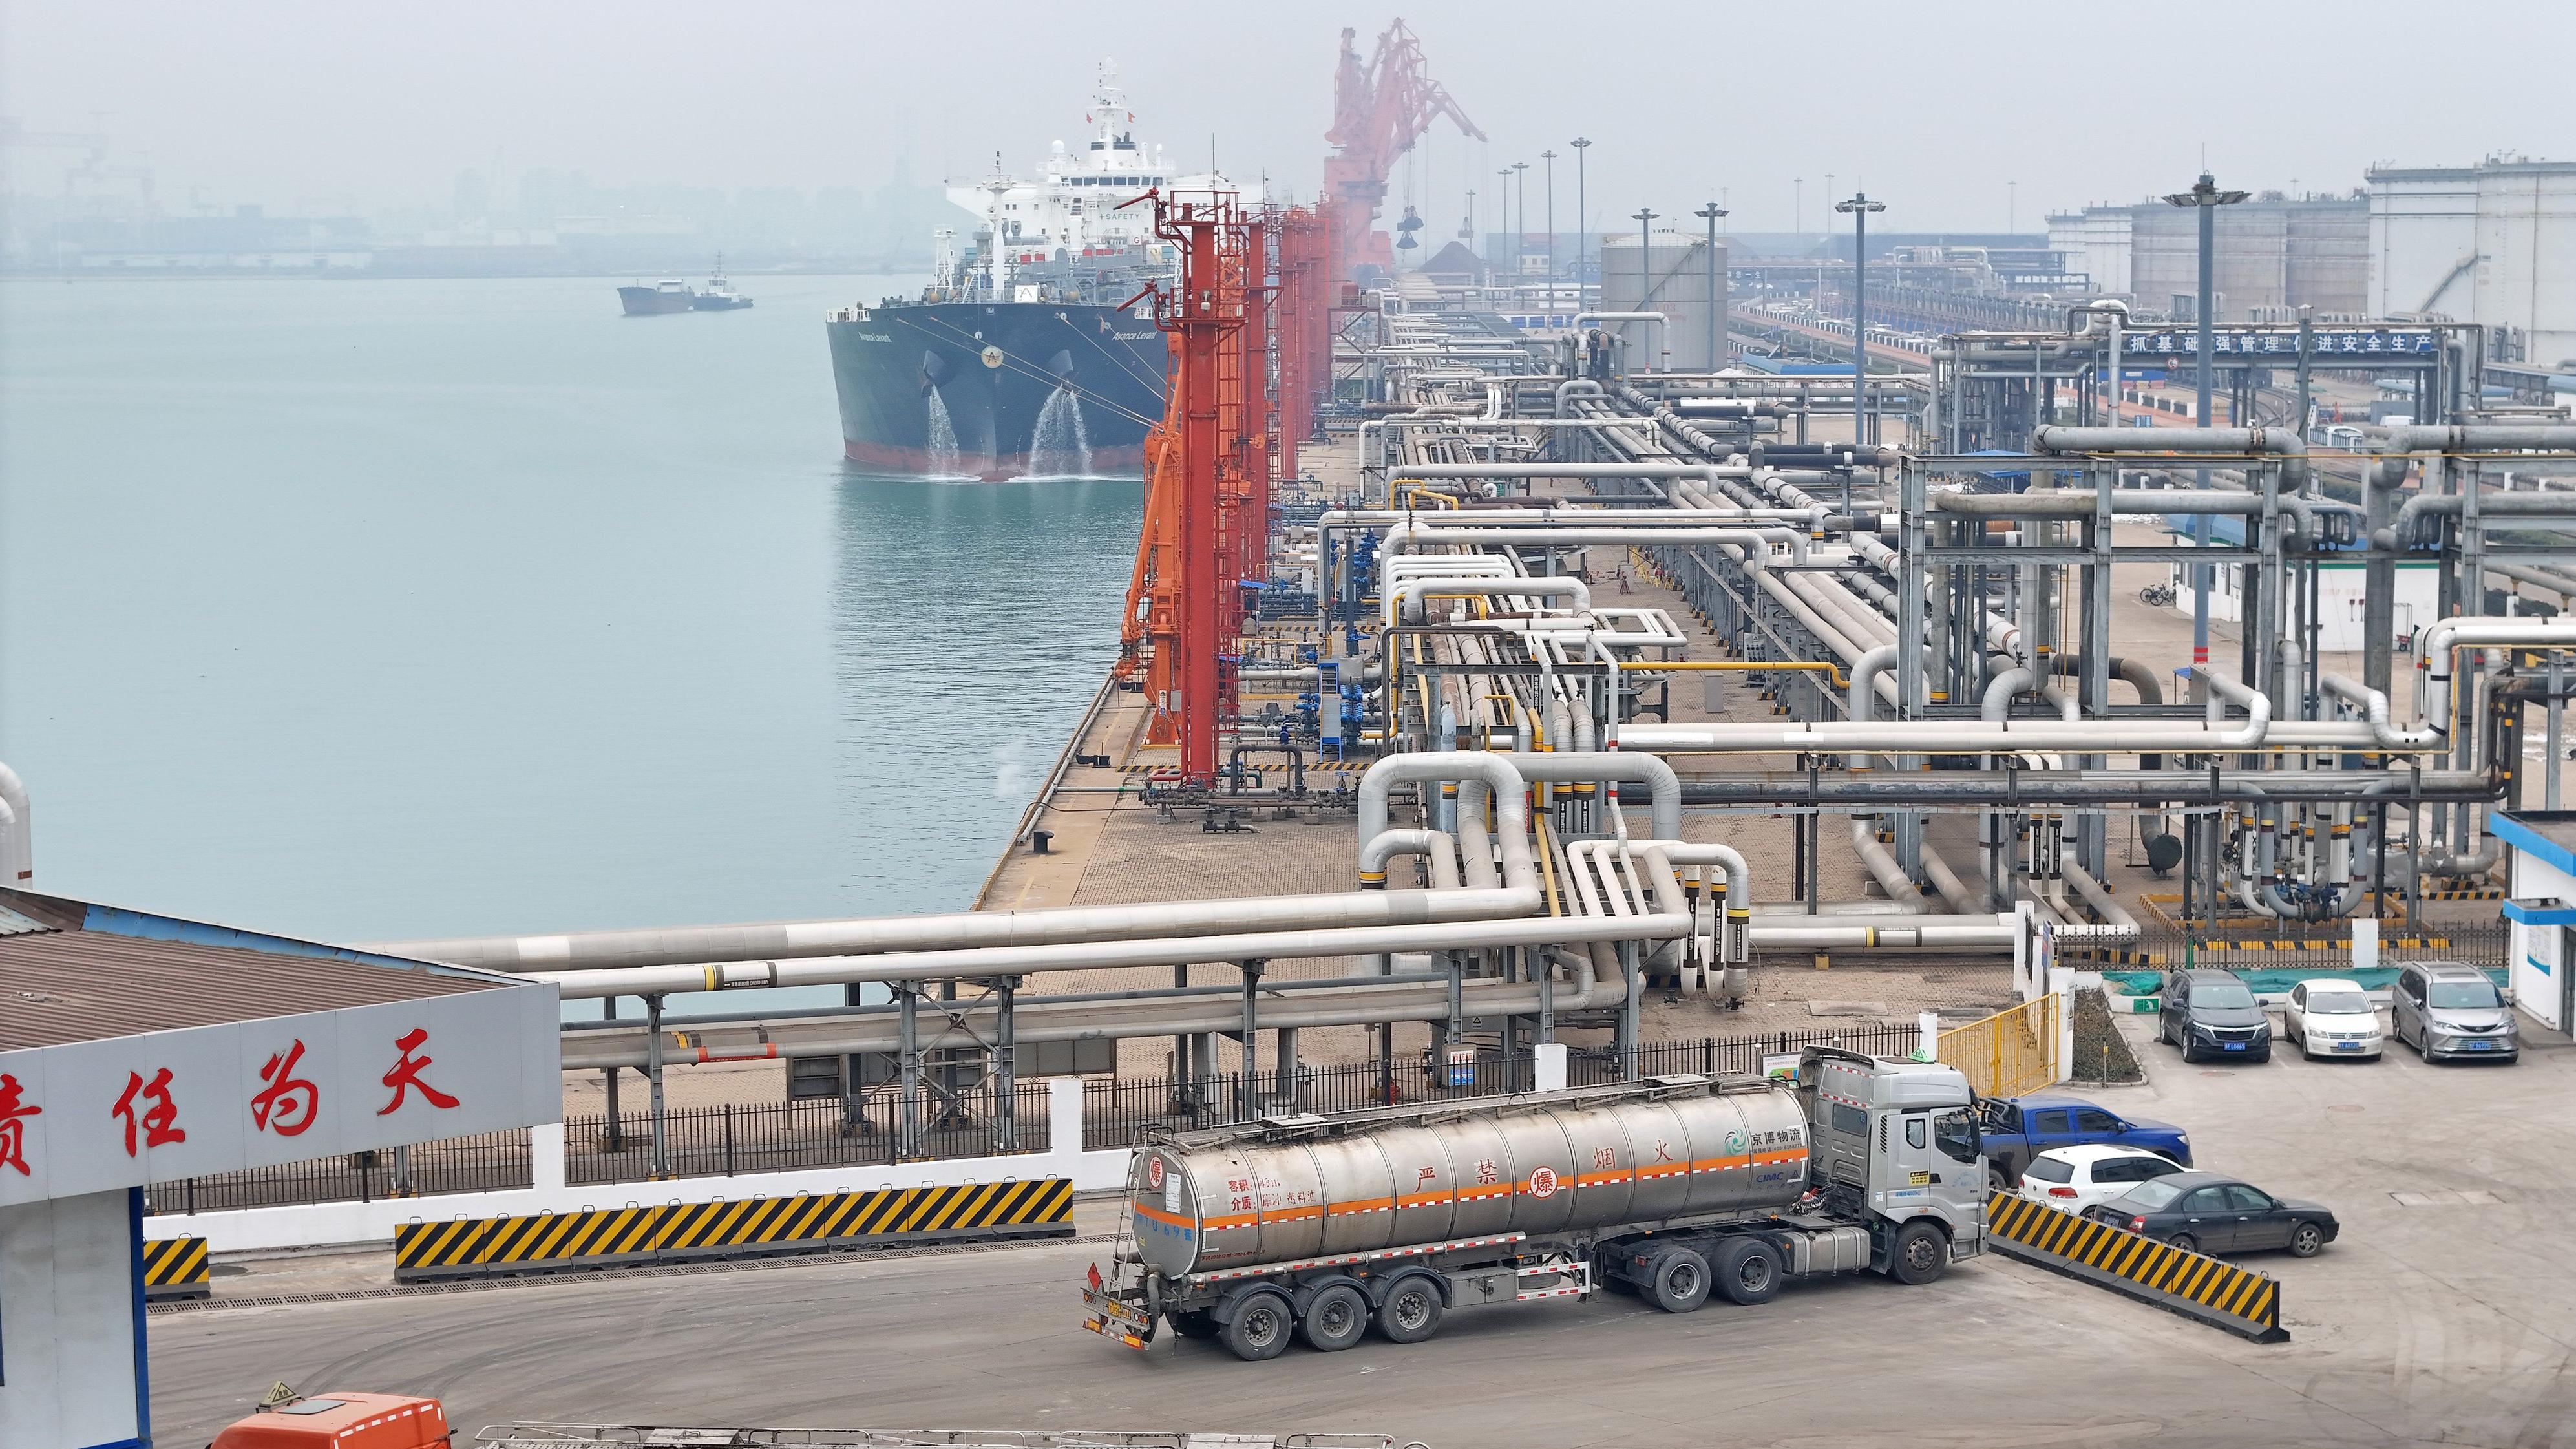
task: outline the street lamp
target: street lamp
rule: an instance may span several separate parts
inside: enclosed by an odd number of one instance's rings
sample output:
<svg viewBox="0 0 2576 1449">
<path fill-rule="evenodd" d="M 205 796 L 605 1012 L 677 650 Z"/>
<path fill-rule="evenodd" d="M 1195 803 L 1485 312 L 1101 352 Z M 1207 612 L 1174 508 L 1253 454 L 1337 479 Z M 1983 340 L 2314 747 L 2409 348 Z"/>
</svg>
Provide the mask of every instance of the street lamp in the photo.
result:
<svg viewBox="0 0 2576 1449">
<path fill-rule="evenodd" d="M 1511 191 L 1510 186 L 1513 176 L 1512 168 L 1506 166 L 1498 171 L 1501 186 L 1496 205 L 1496 218 L 1498 224 L 1493 233 L 1499 236 L 1499 222 L 1510 219 L 1511 209 Z M 1515 256 L 1524 249 L 1516 229 L 1515 234 Z M 1514 261 L 1512 271 L 1517 272 L 1517 262 Z"/>
<path fill-rule="evenodd" d="M 1577 137 L 1570 143 L 1575 150 L 1578 172 L 1577 226 L 1578 236 L 1578 253 L 1576 307 L 1577 313 L 1582 312 L 1586 273 L 1588 269 L 1588 215 L 1585 188 L 1585 155 L 1591 143 L 1587 138 Z"/>
<path fill-rule="evenodd" d="M 1515 219 L 1516 250 L 1515 255 L 1516 285 L 1519 277 L 1525 275 L 1525 263 L 1527 258 L 1526 235 L 1526 172 L 1528 165 L 1527 161 L 1514 162 L 1512 168 L 1518 186 Z"/>
<path fill-rule="evenodd" d="M 1886 204 L 1869 200 L 1863 192 L 1857 192 L 1853 198 L 1835 204 L 1835 211 L 1852 214 L 1855 224 L 1854 294 L 1854 356 L 1855 360 L 1854 437 L 1855 450 L 1867 441 L 1866 430 L 1867 397 L 1865 282 L 1866 241 L 1866 215 L 1886 210 Z M 1846 479 L 1846 514 L 1849 510 L 1848 473 Z"/>
<path fill-rule="evenodd" d="M 1640 222 L 1641 252 L 1640 256 L 1639 297 L 1635 310 L 1642 312 L 1652 309 L 1648 306 L 1651 296 L 1651 221 L 1659 215 L 1647 207 L 1642 208 L 1631 216 Z"/>
<path fill-rule="evenodd" d="M 2243 190 L 2219 190 L 2211 174 L 2204 170 L 2191 190 L 2167 195 L 2168 204 L 2198 209 L 2198 247 L 2196 368 L 2197 376 L 2196 426 L 2210 428 L 2213 403 L 2213 337 L 2212 332 L 2214 225 L 2216 207 L 2244 202 L 2250 194 Z M 2207 562 L 2194 563 L 2194 666 L 2206 666 L 2208 659 L 2209 599 L 2213 573 Z M 2195 514 L 2193 537 L 2196 549 L 2206 549 L 2210 542 L 2209 515 Z M 2209 471 L 2205 467 L 2196 470 L 2197 487 L 2209 487 Z M 2198 698 L 2205 690 L 2204 676 L 2196 670 L 2194 694 Z"/>
<path fill-rule="evenodd" d="M 1550 149 L 1540 153 L 1545 167 L 1545 199 L 1547 238 L 1546 246 L 1547 268 L 1547 311 L 1552 314 L 1555 304 L 1553 189 L 1553 162 L 1557 153 Z"/>
<path fill-rule="evenodd" d="M 1715 202 L 1711 202 L 1694 212 L 1707 221 L 1707 263 L 1708 309 L 1707 345 L 1708 366 L 1713 373 L 1723 367 L 1723 343 L 1726 335 L 1725 320 L 1728 299 L 1722 286 L 1717 259 L 1717 221 L 1730 213 Z"/>
</svg>

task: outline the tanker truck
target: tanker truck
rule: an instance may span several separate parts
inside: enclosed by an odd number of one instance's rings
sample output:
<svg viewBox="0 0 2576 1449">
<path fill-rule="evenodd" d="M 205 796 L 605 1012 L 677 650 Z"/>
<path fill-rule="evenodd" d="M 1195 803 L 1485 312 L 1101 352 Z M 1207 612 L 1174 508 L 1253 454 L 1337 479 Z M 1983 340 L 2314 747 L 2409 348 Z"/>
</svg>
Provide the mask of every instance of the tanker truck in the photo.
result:
<svg viewBox="0 0 2576 1449">
<path fill-rule="evenodd" d="M 1166 1324 L 1179 1338 L 1214 1339 L 1245 1361 L 1277 1357 L 1295 1336 L 1326 1353 L 1352 1347 L 1371 1329 L 1399 1344 L 1431 1338 L 1450 1311 L 1629 1290 L 1673 1314 L 1698 1310 L 1713 1290 L 1739 1305 L 1766 1302 L 1791 1278 L 1872 1270 L 1905 1284 L 1926 1284 L 1983 1247 L 1985 1165 L 1968 1082 L 1952 1067 L 1810 1047 L 1791 1081 L 1684 1074 L 1541 1094 L 1423 1102 L 1336 1115 L 1281 1115 L 1236 1125 L 1144 1135 L 1132 1152 L 1126 1219 L 1106 1276 L 1095 1263 L 1088 1276 L 1086 1328 L 1143 1350 Z"/>
</svg>

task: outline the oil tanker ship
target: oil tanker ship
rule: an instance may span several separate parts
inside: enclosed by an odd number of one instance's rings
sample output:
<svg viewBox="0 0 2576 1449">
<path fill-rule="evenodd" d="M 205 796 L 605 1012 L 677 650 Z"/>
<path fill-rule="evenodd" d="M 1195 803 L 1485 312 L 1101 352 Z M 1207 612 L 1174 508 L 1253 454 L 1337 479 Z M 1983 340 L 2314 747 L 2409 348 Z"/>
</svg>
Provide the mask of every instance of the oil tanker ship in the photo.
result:
<svg viewBox="0 0 2576 1449">
<path fill-rule="evenodd" d="M 1033 181 L 995 171 L 980 182 L 948 189 L 949 200 L 982 219 L 962 253 L 953 229 L 937 233 L 933 282 L 918 296 L 839 308 L 826 320 L 847 459 L 887 474 L 1005 479 L 1029 476 L 1139 475 L 1145 434 L 1161 416 L 1170 354 L 1147 304 L 1122 305 L 1175 268 L 1172 248 L 1153 239 L 1151 204 L 1118 208 L 1156 186 L 1171 191 L 1235 190 L 1247 204 L 1259 200 L 1216 174 L 1173 175 L 1157 148 L 1140 147 L 1112 66 L 1104 62 L 1086 116 L 1090 139 L 1079 152 L 1058 141 Z"/>
</svg>

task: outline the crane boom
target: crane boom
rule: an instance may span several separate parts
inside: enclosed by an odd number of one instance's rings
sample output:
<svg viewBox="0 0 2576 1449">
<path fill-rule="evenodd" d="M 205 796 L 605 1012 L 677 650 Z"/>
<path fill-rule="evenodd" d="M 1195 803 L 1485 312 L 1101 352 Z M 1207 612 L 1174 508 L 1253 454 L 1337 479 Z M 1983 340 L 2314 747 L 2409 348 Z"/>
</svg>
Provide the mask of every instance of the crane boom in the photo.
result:
<svg viewBox="0 0 2576 1449">
<path fill-rule="evenodd" d="M 1471 140 L 1487 139 L 1445 90 L 1429 76 L 1418 39 L 1399 18 L 1378 39 L 1372 56 L 1364 65 L 1355 44 L 1355 31 L 1345 27 L 1335 81 L 1334 124 L 1325 137 L 1335 151 L 1325 161 L 1325 191 L 1331 202 L 1332 274 L 1337 281 L 1354 281 L 1363 267 L 1392 270 L 1392 250 L 1387 234 L 1373 229 L 1394 164 L 1443 115 Z"/>
</svg>

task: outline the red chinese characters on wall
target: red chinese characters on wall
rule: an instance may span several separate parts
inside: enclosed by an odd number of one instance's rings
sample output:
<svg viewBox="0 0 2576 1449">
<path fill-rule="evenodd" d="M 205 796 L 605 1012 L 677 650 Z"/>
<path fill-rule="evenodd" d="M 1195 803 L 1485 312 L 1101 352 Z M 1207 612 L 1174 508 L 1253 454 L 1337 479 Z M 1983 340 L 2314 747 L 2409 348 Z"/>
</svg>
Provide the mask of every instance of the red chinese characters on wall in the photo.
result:
<svg viewBox="0 0 2576 1449">
<path fill-rule="evenodd" d="M 429 1032 L 423 1028 L 415 1028 L 395 1041 L 401 1057 L 381 1080 L 393 1095 L 386 1105 L 378 1110 L 377 1115 L 388 1115 L 402 1107 L 409 1091 L 416 1089 L 432 1107 L 442 1110 L 453 1109 L 461 1105 L 459 1099 L 439 1090 L 421 1075 L 435 1062 L 433 1057 L 413 1054 L 429 1040 Z"/>
<path fill-rule="evenodd" d="M 172 1092 L 173 1072 L 164 1066 L 147 1081 L 140 1073 L 130 1071 L 127 1086 L 110 1113 L 122 1120 L 124 1149 L 129 1158 L 137 1155 L 139 1149 L 174 1145 L 186 1141 L 187 1133 L 176 1125 L 179 1109 Z"/>
<path fill-rule="evenodd" d="M 22 1085 L 14 1075 L 0 1074 L 0 1168 L 14 1168 L 23 1176 L 32 1175 L 24 1153 L 24 1118 L 42 1114 L 42 1108 L 24 1101 Z"/>
<path fill-rule="evenodd" d="M 283 1137 L 297 1136 L 312 1126 L 319 1113 L 320 1097 L 317 1085 L 294 1075 L 306 1047 L 299 1038 L 283 1053 L 272 1055 L 260 1070 L 260 1078 L 267 1085 L 250 1100 L 255 1126 Z"/>
</svg>

